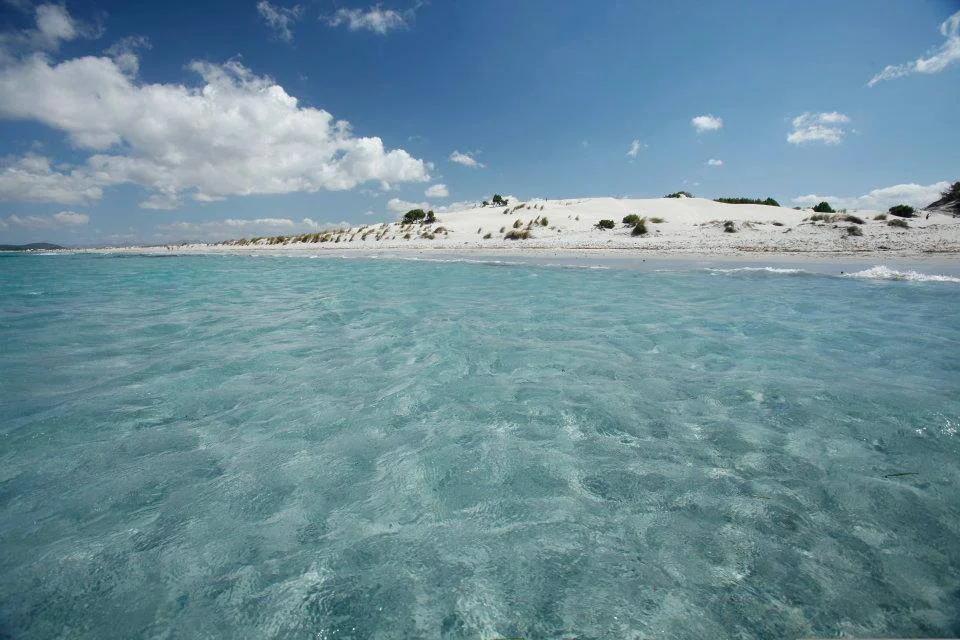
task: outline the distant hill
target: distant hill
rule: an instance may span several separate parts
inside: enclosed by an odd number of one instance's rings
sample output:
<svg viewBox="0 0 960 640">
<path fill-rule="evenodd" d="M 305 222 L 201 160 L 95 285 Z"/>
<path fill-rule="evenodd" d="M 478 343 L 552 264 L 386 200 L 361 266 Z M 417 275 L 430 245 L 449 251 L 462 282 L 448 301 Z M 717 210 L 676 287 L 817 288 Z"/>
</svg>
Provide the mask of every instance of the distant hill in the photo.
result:
<svg viewBox="0 0 960 640">
<path fill-rule="evenodd" d="M 960 181 L 958 181 L 941 194 L 941 198 L 927 206 L 924 209 L 928 211 L 935 211 L 949 214 L 955 217 L 960 217 Z"/>
<path fill-rule="evenodd" d="M 30 243 L 32 244 L 18 245 L 0 245 L 0 251 L 19 251 L 42 250 L 48 250 L 61 249 L 65 248 L 57 244 L 47 243 Z"/>
</svg>

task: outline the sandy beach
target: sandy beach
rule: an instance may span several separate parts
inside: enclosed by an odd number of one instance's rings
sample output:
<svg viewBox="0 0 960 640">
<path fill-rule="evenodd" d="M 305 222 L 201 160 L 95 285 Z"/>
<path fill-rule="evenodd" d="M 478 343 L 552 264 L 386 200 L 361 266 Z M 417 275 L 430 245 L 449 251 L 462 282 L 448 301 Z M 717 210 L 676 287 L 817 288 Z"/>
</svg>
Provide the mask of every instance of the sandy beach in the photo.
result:
<svg viewBox="0 0 960 640">
<path fill-rule="evenodd" d="M 349 227 L 322 229 L 306 235 L 265 238 L 236 238 L 217 243 L 195 243 L 86 249 L 122 253 L 244 253 L 299 254 L 392 255 L 399 257 L 422 255 L 444 258 L 469 256 L 548 260 L 552 258 L 605 259 L 668 258 L 818 262 L 896 260 L 914 262 L 920 259 L 949 264 L 960 261 L 960 219 L 946 214 L 920 211 L 912 219 L 897 218 L 881 211 L 859 210 L 816 215 L 812 210 L 749 204 L 726 204 L 699 198 L 626 199 L 607 198 L 513 201 L 507 206 L 478 206 L 438 214 L 433 224 L 407 224 L 394 220 Z M 646 234 L 633 235 L 634 226 L 621 221 L 631 214 L 645 219 Z M 600 220 L 613 220 L 613 229 L 599 228 Z M 508 239 L 512 230 L 528 238 Z M 889 225 L 890 221 L 905 222 L 906 228 Z"/>
</svg>

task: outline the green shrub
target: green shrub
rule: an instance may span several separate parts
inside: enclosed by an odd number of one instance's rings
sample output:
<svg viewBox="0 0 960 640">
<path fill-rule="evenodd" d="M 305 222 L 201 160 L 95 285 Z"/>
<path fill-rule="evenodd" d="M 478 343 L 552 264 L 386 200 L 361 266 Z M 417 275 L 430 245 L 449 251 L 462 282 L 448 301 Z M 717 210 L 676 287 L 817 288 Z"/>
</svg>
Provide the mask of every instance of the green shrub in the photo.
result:
<svg viewBox="0 0 960 640">
<path fill-rule="evenodd" d="M 905 229 L 910 228 L 906 220 L 899 218 L 888 220 L 887 225 L 893 227 L 903 228 Z"/>
<path fill-rule="evenodd" d="M 649 222 L 656 224 L 660 224 L 665 222 L 665 219 L 662 217 L 651 217 L 650 219 L 649 217 Z"/>
<path fill-rule="evenodd" d="M 873 219 L 879 221 L 887 220 L 888 217 L 887 214 L 882 213 L 880 214 L 875 215 Z"/>
<path fill-rule="evenodd" d="M 613 229 L 615 226 L 615 221 L 608 219 L 603 219 L 598 222 L 596 226 L 601 229 Z"/>
<path fill-rule="evenodd" d="M 722 197 L 714 199 L 717 202 L 731 204 L 754 204 L 780 207 L 778 202 L 772 198 L 768 197 L 764 200 L 738 197 Z"/>
<path fill-rule="evenodd" d="M 863 224 L 865 223 L 863 219 L 856 216 L 849 214 L 845 214 L 842 219 L 847 222 L 851 222 L 857 224 Z"/>
<path fill-rule="evenodd" d="M 507 200 L 503 198 L 500 194 L 494 194 L 491 201 L 494 206 L 506 206 L 508 202 Z"/>
<path fill-rule="evenodd" d="M 492 234 L 489 232 L 483 236 L 483 239 L 490 239 L 492 238 Z"/>
<path fill-rule="evenodd" d="M 427 217 L 427 213 L 421 209 L 411 209 L 405 214 L 402 220 L 403 224 L 411 224 L 415 222 L 423 220 Z"/>
<path fill-rule="evenodd" d="M 635 214 L 630 214 L 623 217 L 622 222 L 628 225 L 634 225 L 638 224 L 641 219 L 639 215 Z"/>
<path fill-rule="evenodd" d="M 692 194 L 686 191 L 679 191 L 669 194 L 665 195 L 664 198 L 682 198 L 680 197 L 692 198 L 693 196 Z"/>
<path fill-rule="evenodd" d="M 915 210 L 912 206 L 900 204 L 892 207 L 887 211 L 891 215 L 903 218 L 910 218 L 915 216 Z"/>
<path fill-rule="evenodd" d="M 504 238 L 512 240 L 527 239 L 531 237 L 530 231 L 526 230 L 520 230 L 514 229 L 505 234 Z"/>
<path fill-rule="evenodd" d="M 723 231 L 726 233 L 733 233 L 737 232 L 734 221 L 728 220 L 723 222 Z"/>
<path fill-rule="evenodd" d="M 835 213 L 831 206 L 825 201 L 819 203 L 813 207 L 813 211 L 819 213 Z"/>
<path fill-rule="evenodd" d="M 863 234 L 861 227 L 857 225 L 852 225 L 846 228 L 846 232 L 847 230 L 847 235 L 852 236 L 862 236 Z"/>
<path fill-rule="evenodd" d="M 426 216 L 424 220 L 424 223 L 429 224 L 435 223 L 436 222 L 436 218 L 433 210 L 431 210 L 426 213 Z"/>
<path fill-rule="evenodd" d="M 646 218 L 640 218 L 635 225 L 631 233 L 632 236 L 641 236 L 647 234 L 648 230 L 646 224 Z"/>
<path fill-rule="evenodd" d="M 544 227 L 548 226 L 548 219 L 545 217 L 543 217 L 540 222 L 540 225 Z"/>
</svg>

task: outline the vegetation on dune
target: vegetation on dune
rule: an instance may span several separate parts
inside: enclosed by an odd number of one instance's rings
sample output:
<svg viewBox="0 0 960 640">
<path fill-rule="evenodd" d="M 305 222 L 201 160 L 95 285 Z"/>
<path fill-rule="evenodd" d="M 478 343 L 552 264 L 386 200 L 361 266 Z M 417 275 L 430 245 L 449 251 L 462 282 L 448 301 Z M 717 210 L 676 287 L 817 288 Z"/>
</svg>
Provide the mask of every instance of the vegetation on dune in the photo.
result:
<svg viewBox="0 0 960 640">
<path fill-rule="evenodd" d="M 509 202 L 499 194 L 494 194 L 491 201 L 494 206 L 506 206 Z"/>
<path fill-rule="evenodd" d="M 686 191 L 680 191 L 671 193 L 664 196 L 664 198 L 693 198 L 694 196 L 690 193 Z"/>
<path fill-rule="evenodd" d="M 427 211 L 418 208 L 416 209 L 412 209 L 405 213 L 401 223 L 405 225 L 414 223 L 429 224 L 436 222 L 436 218 L 433 210 Z"/>
<path fill-rule="evenodd" d="M 846 231 L 848 236 L 862 236 L 863 234 L 862 230 L 860 226 L 854 224 L 854 225 L 847 227 Z"/>
<path fill-rule="evenodd" d="M 780 205 L 775 199 L 768 197 L 764 200 L 739 197 L 721 197 L 714 200 L 717 202 L 731 204 L 752 204 L 772 206 L 779 207 Z"/>
<path fill-rule="evenodd" d="M 492 237 L 492 233 L 488 232 L 483 237 L 483 239 L 491 239 Z"/>
<path fill-rule="evenodd" d="M 887 220 L 888 216 L 887 214 L 882 213 L 874 216 L 873 220 L 880 221 Z"/>
<path fill-rule="evenodd" d="M 888 226 L 906 229 L 910 228 L 906 220 L 901 218 L 895 218 L 888 221 L 887 224 Z"/>
<path fill-rule="evenodd" d="M 735 233 L 737 230 L 734 221 L 728 220 L 723 222 L 723 231 L 726 233 Z"/>
<path fill-rule="evenodd" d="M 528 239 L 532 237 L 531 231 L 525 230 L 514 229 L 505 234 L 504 238 L 512 240 Z"/>
<path fill-rule="evenodd" d="M 641 219 L 639 215 L 635 214 L 628 214 L 622 218 L 622 223 L 629 225 L 636 225 Z"/>
<path fill-rule="evenodd" d="M 648 229 L 646 225 L 646 218 L 638 218 L 631 232 L 631 236 L 640 236 L 648 234 Z"/>
<path fill-rule="evenodd" d="M 908 218 L 915 217 L 915 209 L 908 205 L 900 204 L 889 208 L 888 214 L 902 218 Z"/>
<path fill-rule="evenodd" d="M 602 229 L 613 229 L 615 226 L 615 221 L 608 219 L 602 219 L 596 224 L 597 228 Z"/>
<path fill-rule="evenodd" d="M 813 211 L 817 213 L 835 213 L 835 210 L 830 206 L 828 202 L 824 201 L 819 203 L 813 207 Z"/>
<path fill-rule="evenodd" d="M 851 214 L 847 214 L 843 216 L 844 221 L 851 222 L 857 224 L 865 224 L 865 221 L 861 218 L 857 216 Z"/>
<path fill-rule="evenodd" d="M 653 223 L 654 224 L 660 224 L 665 222 L 665 219 L 662 217 L 655 216 L 649 218 L 649 222 Z"/>
</svg>

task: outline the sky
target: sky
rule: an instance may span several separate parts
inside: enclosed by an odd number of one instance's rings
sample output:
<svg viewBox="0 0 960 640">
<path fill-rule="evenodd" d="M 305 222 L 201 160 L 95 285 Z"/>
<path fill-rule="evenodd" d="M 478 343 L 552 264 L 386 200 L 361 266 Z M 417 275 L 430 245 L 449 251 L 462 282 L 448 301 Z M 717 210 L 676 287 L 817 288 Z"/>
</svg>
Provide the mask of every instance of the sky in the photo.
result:
<svg viewBox="0 0 960 640">
<path fill-rule="evenodd" d="M 800 4 L 759 0 L 645 2 L 608 0 L 386 0 L 379 4 L 341 0 L 168 0 L 162 3 L 99 0 L 58 3 L 0 0 L 0 244 L 45 241 L 71 245 L 158 243 L 300 233 L 344 223 L 368 223 L 395 219 L 412 207 L 448 211 L 499 193 L 517 198 L 656 197 L 681 189 L 702 197 L 775 197 L 783 206 L 810 205 L 825 199 L 836 207 L 884 209 L 900 202 L 924 206 L 960 174 L 960 0 L 808 0 Z"/>
</svg>

